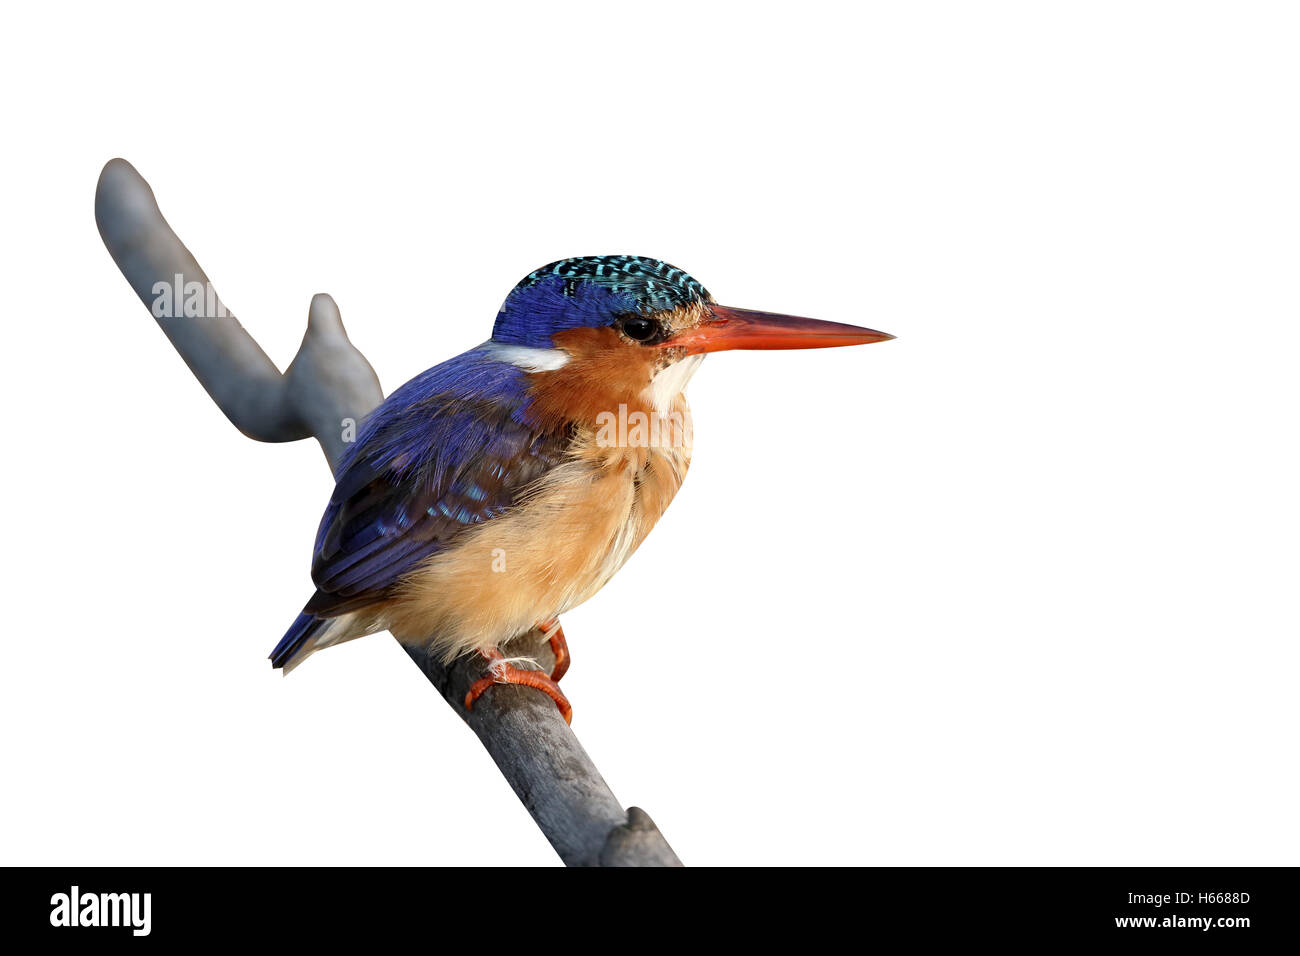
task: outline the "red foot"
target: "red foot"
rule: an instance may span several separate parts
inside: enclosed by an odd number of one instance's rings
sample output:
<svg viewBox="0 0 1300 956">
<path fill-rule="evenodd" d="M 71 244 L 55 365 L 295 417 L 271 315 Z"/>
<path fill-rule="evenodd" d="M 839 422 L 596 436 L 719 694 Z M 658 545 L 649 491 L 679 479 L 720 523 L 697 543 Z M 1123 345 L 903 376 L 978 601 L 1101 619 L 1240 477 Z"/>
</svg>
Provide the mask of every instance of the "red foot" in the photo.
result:
<svg viewBox="0 0 1300 956">
<path fill-rule="evenodd" d="M 552 650 L 555 662 L 551 676 L 551 680 L 558 683 L 567 672 L 571 660 L 566 639 L 558 618 L 554 618 L 537 626 L 547 636 Z"/>
<path fill-rule="evenodd" d="M 479 653 L 490 662 L 490 674 L 475 682 L 467 692 L 464 703 L 467 710 L 472 710 L 474 702 L 493 685 L 497 683 L 506 683 L 535 688 L 545 693 L 554 700 L 567 724 L 571 723 L 572 707 L 554 681 L 542 672 L 522 669 L 504 661 L 502 653 L 496 647 Z"/>
</svg>

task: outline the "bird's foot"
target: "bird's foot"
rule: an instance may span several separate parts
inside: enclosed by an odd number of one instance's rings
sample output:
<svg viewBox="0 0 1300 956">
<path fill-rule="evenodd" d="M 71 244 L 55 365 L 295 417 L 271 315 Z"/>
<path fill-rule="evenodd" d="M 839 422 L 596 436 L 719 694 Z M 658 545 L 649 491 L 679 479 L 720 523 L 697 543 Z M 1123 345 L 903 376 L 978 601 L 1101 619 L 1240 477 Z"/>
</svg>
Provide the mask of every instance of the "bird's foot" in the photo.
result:
<svg viewBox="0 0 1300 956">
<path fill-rule="evenodd" d="M 537 626 L 547 638 L 554 657 L 554 666 L 550 676 L 553 682 L 558 683 L 569 669 L 571 657 L 563 630 L 558 618 L 554 618 Z"/>
<path fill-rule="evenodd" d="M 571 723 L 572 707 L 555 682 L 543 672 L 520 668 L 506 660 L 499 649 L 493 648 L 478 652 L 489 662 L 488 675 L 475 682 L 466 694 L 464 703 L 467 710 L 472 710 L 474 702 L 494 684 L 504 683 L 535 688 L 548 695 L 556 704 L 567 724 Z"/>
</svg>

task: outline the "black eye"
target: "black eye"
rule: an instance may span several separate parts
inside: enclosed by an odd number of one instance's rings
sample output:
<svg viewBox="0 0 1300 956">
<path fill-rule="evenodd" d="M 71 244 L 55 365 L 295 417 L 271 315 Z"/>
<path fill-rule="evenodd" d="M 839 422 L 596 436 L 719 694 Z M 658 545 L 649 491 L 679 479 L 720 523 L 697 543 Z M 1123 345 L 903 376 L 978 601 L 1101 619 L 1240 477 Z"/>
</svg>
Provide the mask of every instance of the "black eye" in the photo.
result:
<svg viewBox="0 0 1300 956">
<path fill-rule="evenodd" d="M 652 319 L 636 316 L 631 316 L 622 320 L 621 327 L 624 334 L 635 341 L 645 342 L 653 338 L 659 331 L 659 323 Z"/>
</svg>

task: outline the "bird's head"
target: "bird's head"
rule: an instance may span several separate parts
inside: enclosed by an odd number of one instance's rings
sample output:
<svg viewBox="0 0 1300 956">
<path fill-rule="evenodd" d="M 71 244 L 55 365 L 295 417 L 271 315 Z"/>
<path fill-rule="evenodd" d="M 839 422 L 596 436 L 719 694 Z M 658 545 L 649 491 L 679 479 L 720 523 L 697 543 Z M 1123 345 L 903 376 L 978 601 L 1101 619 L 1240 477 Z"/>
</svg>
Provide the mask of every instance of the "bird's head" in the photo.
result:
<svg viewBox="0 0 1300 956">
<path fill-rule="evenodd" d="M 497 316 L 490 347 L 501 357 L 531 371 L 543 390 L 563 391 L 562 402 L 604 407 L 612 400 L 642 400 L 661 410 L 678 396 L 705 353 L 734 349 L 785 349 L 845 346 L 888 340 L 893 336 L 857 326 L 721 306 L 694 277 L 663 261 L 635 256 L 591 256 L 558 260 L 527 275 L 510 293 Z"/>
</svg>

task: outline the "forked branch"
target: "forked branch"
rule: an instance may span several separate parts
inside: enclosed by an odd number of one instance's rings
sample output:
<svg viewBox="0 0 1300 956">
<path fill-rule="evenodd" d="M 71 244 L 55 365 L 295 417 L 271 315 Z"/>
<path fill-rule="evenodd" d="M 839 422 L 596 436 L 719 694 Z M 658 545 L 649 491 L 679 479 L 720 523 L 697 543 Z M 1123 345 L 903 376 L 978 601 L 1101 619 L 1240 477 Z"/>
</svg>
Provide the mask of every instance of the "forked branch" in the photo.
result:
<svg viewBox="0 0 1300 956">
<path fill-rule="evenodd" d="M 116 264 L 210 396 L 240 432 L 268 443 L 315 437 L 333 470 L 346 447 L 344 420 L 359 421 L 384 399 L 380 383 L 369 363 L 348 339 L 333 298 L 319 293 L 311 301 L 306 332 L 296 357 L 283 374 L 215 295 L 205 273 L 162 216 L 150 186 L 128 162 L 114 158 L 103 168 L 96 191 L 95 212 L 100 234 Z M 564 862 L 569 865 L 674 866 L 681 863 L 646 813 L 634 807 L 625 812 L 550 699 L 526 688 L 502 685 L 480 699 L 470 713 L 461 705 L 468 687 L 481 674 L 471 658 L 446 666 L 421 650 L 406 651 L 481 742 Z M 527 651 L 549 669 L 550 648 L 540 631 L 532 633 Z M 180 299 L 189 297 L 187 290 L 197 290 L 198 298 L 189 316 Z M 158 308 L 160 295 L 170 298 L 168 307 Z"/>
</svg>

